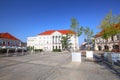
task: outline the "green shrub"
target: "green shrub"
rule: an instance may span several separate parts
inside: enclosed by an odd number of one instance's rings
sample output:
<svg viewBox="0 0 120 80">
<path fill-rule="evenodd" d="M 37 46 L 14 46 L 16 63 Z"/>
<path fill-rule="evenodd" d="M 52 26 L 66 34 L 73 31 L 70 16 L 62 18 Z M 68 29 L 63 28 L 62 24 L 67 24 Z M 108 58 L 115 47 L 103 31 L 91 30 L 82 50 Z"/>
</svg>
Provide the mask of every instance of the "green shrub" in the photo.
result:
<svg viewBox="0 0 120 80">
<path fill-rule="evenodd" d="M 61 49 L 53 49 L 53 52 L 61 52 Z"/>
<path fill-rule="evenodd" d="M 111 51 L 109 49 L 105 49 L 102 51 L 109 52 Z"/>
<path fill-rule="evenodd" d="M 42 49 L 35 49 L 35 52 L 42 52 L 44 50 Z"/>
<path fill-rule="evenodd" d="M 15 49 L 9 49 L 9 53 L 14 53 L 15 51 Z"/>
<path fill-rule="evenodd" d="M 22 52 L 22 49 L 17 49 L 18 54 L 20 52 Z"/>
<path fill-rule="evenodd" d="M 7 49 L 0 49 L 0 53 L 6 53 L 7 51 Z"/>
</svg>

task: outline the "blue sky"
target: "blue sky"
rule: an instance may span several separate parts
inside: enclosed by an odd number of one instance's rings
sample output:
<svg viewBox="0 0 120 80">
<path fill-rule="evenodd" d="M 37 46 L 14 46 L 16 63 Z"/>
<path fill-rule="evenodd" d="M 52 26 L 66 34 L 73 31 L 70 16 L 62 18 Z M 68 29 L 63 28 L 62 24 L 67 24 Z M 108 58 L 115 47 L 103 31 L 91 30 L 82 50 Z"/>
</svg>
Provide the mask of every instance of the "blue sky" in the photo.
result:
<svg viewBox="0 0 120 80">
<path fill-rule="evenodd" d="M 120 14 L 120 0 L 0 0 L 0 32 L 8 32 L 15 36 L 21 40 L 25 42 L 26 42 L 27 38 L 27 37 L 34 36 L 46 30 L 55 30 L 60 29 L 58 30 L 65 29 L 70 29 L 70 20 L 73 16 L 74 17 L 79 21 L 80 25 L 84 26 L 84 27 L 88 26 L 95 31 L 93 32 L 96 33 L 100 31 L 97 27 L 100 23 L 103 18 L 108 14 L 111 9 L 114 15 L 116 15 Z M 80 40 L 79 43 L 82 43 L 84 39 L 82 34 L 79 39 Z"/>
</svg>

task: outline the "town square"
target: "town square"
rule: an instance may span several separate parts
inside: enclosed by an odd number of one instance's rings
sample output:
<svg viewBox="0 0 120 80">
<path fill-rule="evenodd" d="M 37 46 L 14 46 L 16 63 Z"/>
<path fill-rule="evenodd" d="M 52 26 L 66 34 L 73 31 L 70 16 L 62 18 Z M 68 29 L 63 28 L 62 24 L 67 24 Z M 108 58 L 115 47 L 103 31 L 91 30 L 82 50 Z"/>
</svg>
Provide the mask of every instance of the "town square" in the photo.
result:
<svg viewBox="0 0 120 80">
<path fill-rule="evenodd" d="M 0 0 L 0 80 L 120 80 L 120 7 L 119 9 L 120 1 L 118 0 L 107 0 L 109 1 L 101 0 Z"/>
<path fill-rule="evenodd" d="M 0 57 L 0 80 L 119 80 L 119 77 L 115 71 L 110 69 L 108 66 L 101 62 L 97 62 L 86 61 L 84 56 L 83 58 L 82 56 L 82 63 L 74 62 L 72 62 L 71 58 L 71 54 L 67 52 L 57 53 L 44 52 L 44 53 L 31 54 L 23 56 L 4 57 Z"/>
</svg>

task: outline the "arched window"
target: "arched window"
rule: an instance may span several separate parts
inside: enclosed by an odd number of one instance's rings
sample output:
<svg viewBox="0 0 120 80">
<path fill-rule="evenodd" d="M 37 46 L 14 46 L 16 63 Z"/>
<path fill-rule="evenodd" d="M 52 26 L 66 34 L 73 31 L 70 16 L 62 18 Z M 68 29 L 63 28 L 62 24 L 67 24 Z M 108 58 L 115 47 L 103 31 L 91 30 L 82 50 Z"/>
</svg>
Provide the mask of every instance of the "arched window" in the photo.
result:
<svg viewBox="0 0 120 80">
<path fill-rule="evenodd" d="M 106 45 L 105 44 L 104 49 L 109 49 L 108 45 Z"/>
<path fill-rule="evenodd" d="M 5 46 L 5 42 L 3 42 L 3 46 Z"/>
<path fill-rule="evenodd" d="M 2 42 L 0 42 L 0 46 L 2 46 Z"/>
<path fill-rule="evenodd" d="M 113 45 L 113 49 L 119 49 L 119 45 Z"/>
<path fill-rule="evenodd" d="M 119 45 L 113 45 L 113 47 L 112 51 L 115 52 L 119 52 Z"/>
<path fill-rule="evenodd" d="M 8 46 L 10 46 L 10 42 L 7 42 Z"/>
<path fill-rule="evenodd" d="M 98 46 L 98 50 L 101 51 L 102 49 L 102 47 L 100 46 Z"/>
</svg>

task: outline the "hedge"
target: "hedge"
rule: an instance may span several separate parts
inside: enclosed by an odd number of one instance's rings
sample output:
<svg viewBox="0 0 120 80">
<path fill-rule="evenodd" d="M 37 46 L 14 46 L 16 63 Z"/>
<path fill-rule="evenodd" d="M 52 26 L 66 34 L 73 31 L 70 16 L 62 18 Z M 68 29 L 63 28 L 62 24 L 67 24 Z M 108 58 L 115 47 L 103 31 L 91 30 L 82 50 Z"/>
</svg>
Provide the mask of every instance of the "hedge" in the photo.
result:
<svg viewBox="0 0 120 80">
<path fill-rule="evenodd" d="M 37 51 L 41 52 L 44 50 L 42 49 L 35 49 L 35 52 L 39 52 Z"/>
<path fill-rule="evenodd" d="M 61 49 L 53 49 L 53 52 L 61 52 Z"/>
</svg>

